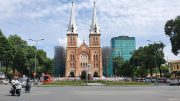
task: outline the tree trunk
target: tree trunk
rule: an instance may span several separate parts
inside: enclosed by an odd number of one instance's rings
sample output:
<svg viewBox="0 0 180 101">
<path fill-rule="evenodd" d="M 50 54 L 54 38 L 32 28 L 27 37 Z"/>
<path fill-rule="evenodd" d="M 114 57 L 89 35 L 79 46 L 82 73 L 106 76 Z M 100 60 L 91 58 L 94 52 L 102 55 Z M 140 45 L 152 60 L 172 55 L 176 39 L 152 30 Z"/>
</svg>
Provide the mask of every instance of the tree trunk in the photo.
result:
<svg viewBox="0 0 180 101">
<path fill-rule="evenodd" d="M 152 68 L 150 66 L 150 74 L 152 79 L 152 74 L 153 76 L 152 72 Z"/>
<path fill-rule="evenodd" d="M 159 65 L 158 69 L 159 67 L 160 77 L 162 77 L 162 71 Z"/>
<path fill-rule="evenodd" d="M 15 67 L 13 65 L 13 78 L 15 75 Z"/>
</svg>

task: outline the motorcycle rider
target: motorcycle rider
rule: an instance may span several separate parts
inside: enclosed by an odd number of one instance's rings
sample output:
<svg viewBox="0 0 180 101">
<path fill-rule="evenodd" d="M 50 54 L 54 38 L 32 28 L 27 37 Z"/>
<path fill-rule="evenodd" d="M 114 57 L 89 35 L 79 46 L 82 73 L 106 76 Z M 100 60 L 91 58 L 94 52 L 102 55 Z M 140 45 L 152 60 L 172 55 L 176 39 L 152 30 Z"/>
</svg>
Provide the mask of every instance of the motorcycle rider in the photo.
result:
<svg viewBox="0 0 180 101">
<path fill-rule="evenodd" d="M 21 93 L 21 85 L 17 78 L 14 78 L 11 82 L 12 87 L 10 91 L 9 91 L 12 95 L 17 94 L 19 97 Z"/>
<path fill-rule="evenodd" d="M 25 92 L 30 92 L 31 87 L 30 80 L 28 77 L 26 81 Z"/>
<path fill-rule="evenodd" d="M 15 77 L 11 82 L 12 87 L 15 91 L 16 87 L 16 86 L 14 85 L 19 84 L 21 83 L 17 80 L 19 79 Z"/>
</svg>

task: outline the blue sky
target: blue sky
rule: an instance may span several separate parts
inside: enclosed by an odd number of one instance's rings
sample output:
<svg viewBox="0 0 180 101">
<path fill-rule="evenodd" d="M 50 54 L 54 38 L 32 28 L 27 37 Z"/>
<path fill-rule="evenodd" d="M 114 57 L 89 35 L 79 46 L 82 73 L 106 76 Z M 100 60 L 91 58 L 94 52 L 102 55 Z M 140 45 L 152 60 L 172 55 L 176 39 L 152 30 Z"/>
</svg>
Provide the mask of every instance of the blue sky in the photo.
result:
<svg viewBox="0 0 180 101">
<path fill-rule="evenodd" d="M 174 56 L 171 52 L 171 45 L 168 37 L 164 33 L 164 26 L 167 20 L 173 19 L 180 14 L 180 0 L 96 0 L 97 15 L 99 24 L 101 28 L 101 45 L 106 46 L 110 44 L 110 39 L 115 36 L 126 35 L 136 37 L 136 47 L 143 46 L 148 44 L 147 40 L 158 41 L 162 41 L 166 46 L 164 50 L 166 56 L 171 60 L 179 59 L 179 56 Z M 7 37 L 12 34 L 16 34 L 20 36 L 25 40 L 31 45 L 35 44 L 27 39 L 39 39 L 43 38 L 45 40 L 38 43 L 38 49 L 44 49 L 47 53 L 48 57 L 54 57 L 54 46 L 59 45 L 66 45 L 66 36 L 67 28 L 69 21 L 71 6 L 71 0 L 0 0 L 0 28 Z M 75 12 L 77 27 L 78 25 L 79 43 L 81 43 L 84 39 L 88 44 L 88 37 L 92 16 L 93 4 L 94 0 L 74 0 L 75 4 Z"/>
</svg>

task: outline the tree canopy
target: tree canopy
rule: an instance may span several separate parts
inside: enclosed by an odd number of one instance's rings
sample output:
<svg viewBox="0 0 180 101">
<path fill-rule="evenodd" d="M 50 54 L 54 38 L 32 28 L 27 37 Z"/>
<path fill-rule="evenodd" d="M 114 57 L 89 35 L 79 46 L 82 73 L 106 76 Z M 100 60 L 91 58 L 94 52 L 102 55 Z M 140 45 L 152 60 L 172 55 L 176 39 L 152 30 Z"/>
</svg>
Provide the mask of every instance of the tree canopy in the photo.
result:
<svg viewBox="0 0 180 101">
<path fill-rule="evenodd" d="M 168 20 L 165 25 L 164 31 L 165 29 L 165 35 L 169 36 L 170 38 L 171 43 L 172 47 L 172 52 L 176 55 L 178 55 L 180 52 L 180 16 L 178 16 L 174 19 Z"/>
<path fill-rule="evenodd" d="M 130 60 L 130 64 L 134 67 L 142 67 L 146 69 L 147 70 L 149 69 L 150 71 L 151 77 L 153 73 L 153 68 L 157 68 L 157 66 L 160 73 L 160 76 L 162 72 L 160 67 L 161 65 L 161 64 L 165 63 L 163 49 L 166 46 L 162 43 L 155 43 L 153 44 L 149 44 L 148 46 L 140 47 L 138 50 L 134 51 L 134 52 L 131 59 Z"/>
<path fill-rule="evenodd" d="M 32 76 L 33 71 L 34 73 L 35 63 L 35 54 L 37 54 L 37 60 L 36 58 L 37 68 L 37 72 L 39 76 L 42 73 L 52 73 L 53 65 L 53 60 L 49 58 L 46 56 L 46 52 L 43 50 L 37 49 L 36 48 L 35 46 L 29 46 L 26 41 L 21 38 L 20 36 L 16 35 L 10 35 L 7 39 L 3 34 L 1 30 L 0 31 L 0 61 L 4 62 L 3 63 L 3 67 L 7 68 L 5 70 L 5 71 L 8 76 L 8 73 L 13 73 L 14 75 L 15 71 L 21 72 L 20 73 L 28 76 Z M 36 49 L 37 51 L 36 53 Z"/>
</svg>

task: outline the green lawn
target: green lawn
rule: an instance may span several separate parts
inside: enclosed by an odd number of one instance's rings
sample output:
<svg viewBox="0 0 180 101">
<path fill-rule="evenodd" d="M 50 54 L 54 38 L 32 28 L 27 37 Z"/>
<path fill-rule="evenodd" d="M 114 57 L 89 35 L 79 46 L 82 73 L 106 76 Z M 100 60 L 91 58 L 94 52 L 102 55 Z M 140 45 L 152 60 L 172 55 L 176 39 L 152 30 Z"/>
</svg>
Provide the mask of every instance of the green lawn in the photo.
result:
<svg viewBox="0 0 180 101">
<path fill-rule="evenodd" d="M 128 81 L 117 81 L 119 82 L 111 81 L 106 81 L 102 83 L 105 84 L 107 86 L 144 86 L 148 85 L 146 86 L 151 85 L 151 83 L 139 82 L 134 82 L 130 81 L 132 82 Z"/>
<path fill-rule="evenodd" d="M 47 86 L 54 86 L 52 85 L 57 86 L 83 86 L 85 82 L 83 81 L 58 81 L 48 84 L 44 84 Z"/>
<path fill-rule="evenodd" d="M 153 83 L 138 82 L 124 81 L 105 81 L 100 80 L 96 81 L 88 81 L 88 83 L 101 83 L 106 85 L 104 86 L 146 86 L 147 84 L 147 86 L 152 84 Z M 83 80 L 79 81 L 58 81 L 48 84 L 42 86 L 84 86 L 85 85 L 85 81 L 81 81 Z"/>
</svg>

